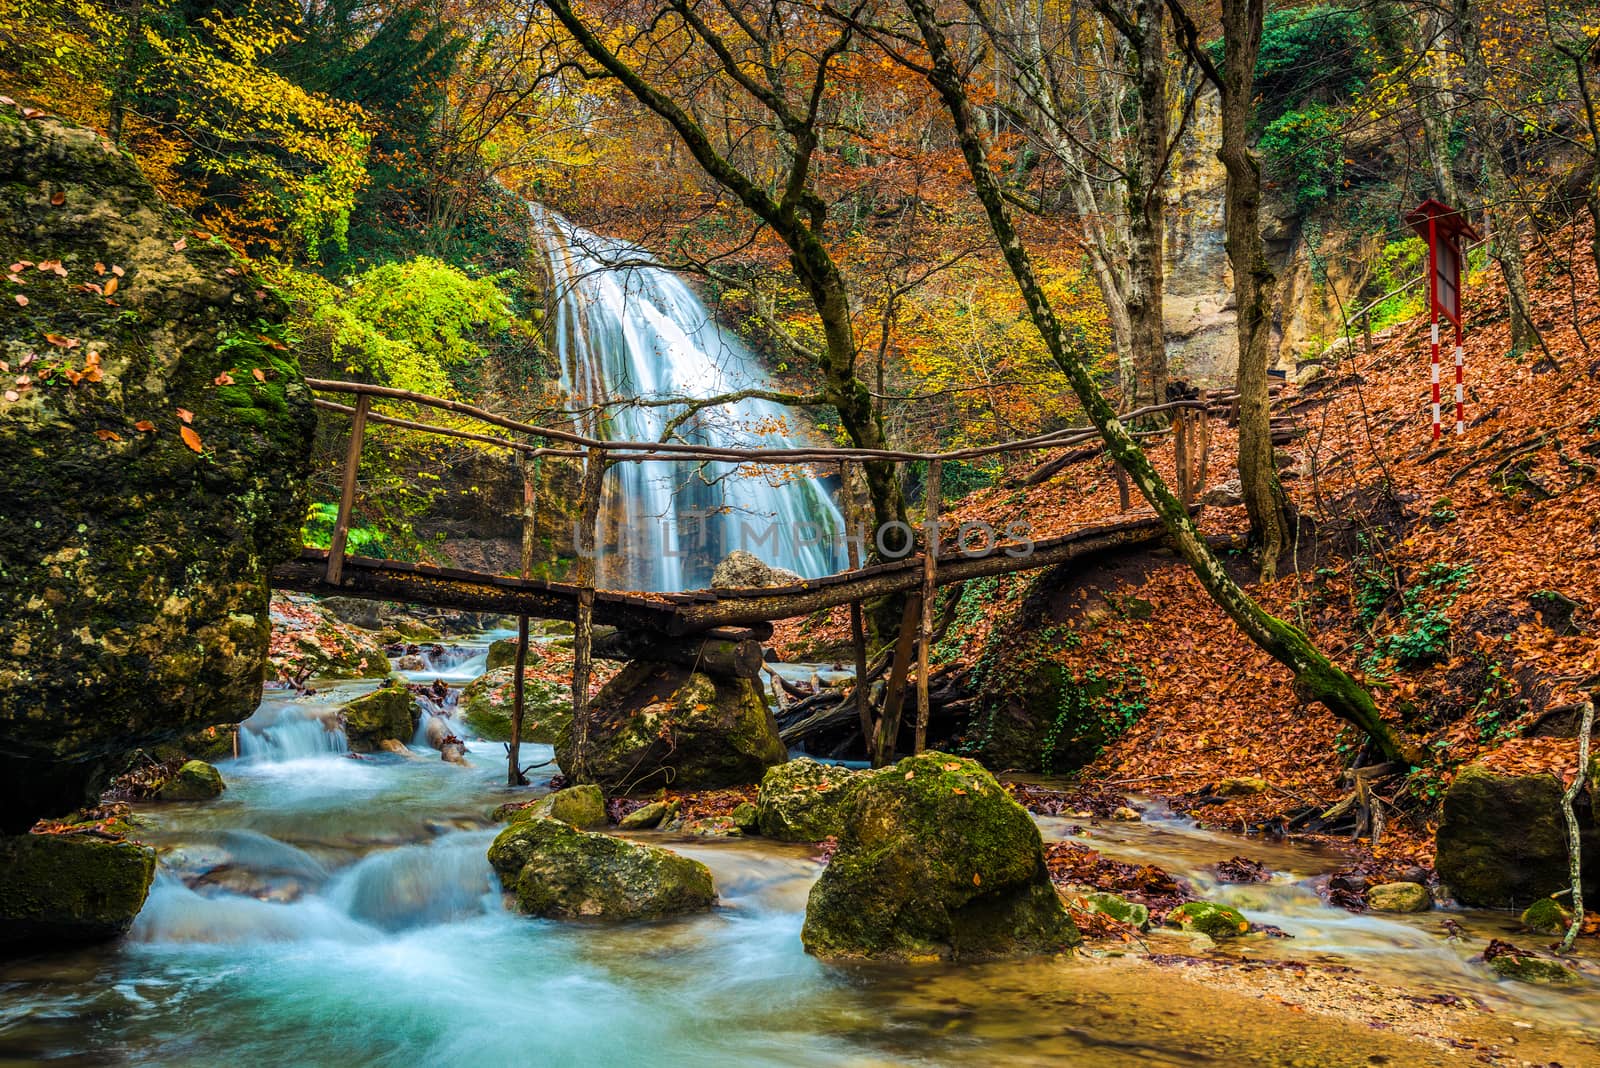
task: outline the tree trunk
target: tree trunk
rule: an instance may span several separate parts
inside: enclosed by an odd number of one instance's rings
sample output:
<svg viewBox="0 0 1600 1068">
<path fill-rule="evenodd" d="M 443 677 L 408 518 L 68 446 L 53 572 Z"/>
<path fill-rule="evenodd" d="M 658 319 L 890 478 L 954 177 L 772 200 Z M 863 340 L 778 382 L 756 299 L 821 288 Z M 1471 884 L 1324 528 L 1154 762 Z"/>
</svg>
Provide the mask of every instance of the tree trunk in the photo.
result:
<svg viewBox="0 0 1600 1068">
<path fill-rule="evenodd" d="M 1130 248 L 1128 313 L 1131 327 L 1134 374 L 1131 408 L 1165 403 L 1168 374 L 1164 317 L 1164 265 L 1163 254 L 1169 126 L 1167 100 L 1167 43 L 1164 0 L 1137 0 L 1137 31 L 1133 39 L 1140 113 L 1136 150 L 1127 178 L 1127 209 L 1130 220 Z"/>
<path fill-rule="evenodd" d="M 1293 671 L 1298 686 L 1308 698 L 1323 703 L 1332 713 L 1363 730 L 1386 759 L 1417 763 L 1420 755 L 1384 722 L 1368 691 L 1319 651 L 1302 631 L 1266 612 L 1235 583 L 1201 537 L 1187 509 L 1173 495 L 1138 444 L 1095 385 L 1083 352 L 1071 347 L 1037 278 L 1032 260 L 1020 240 L 998 181 L 989 167 L 987 148 L 974 126 L 964 83 L 928 0 L 906 0 L 930 55 L 929 79 L 947 106 L 978 196 L 1032 318 L 1055 363 L 1063 371 L 1114 458 L 1159 515 L 1180 554 L 1188 562 L 1209 594 L 1251 640 Z"/>
<path fill-rule="evenodd" d="M 1512 192 L 1502 153 L 1505 132 L 1492 116 L 1488 94 L 1489 75 L 1482 47 L 1476 12 L 1470 0 L 1454 0 L 1455 29 L 1462 56 L 1462 69 L 1470 99 L 1468 112 L 1471 128 L 1482 152 L 1486 200 L 1484 205 L 1491 227 L 1491 249 L 1501 268 L 1507 290 L 1511 324 L 1511 344 L 1514 354 L 1529 350 L 1539 342 L 1531 317 L 1531 301 L 1526 281 L 1525 264 L 1518 234 L 1518 214 L 1511 202 Z"/>
</svg>

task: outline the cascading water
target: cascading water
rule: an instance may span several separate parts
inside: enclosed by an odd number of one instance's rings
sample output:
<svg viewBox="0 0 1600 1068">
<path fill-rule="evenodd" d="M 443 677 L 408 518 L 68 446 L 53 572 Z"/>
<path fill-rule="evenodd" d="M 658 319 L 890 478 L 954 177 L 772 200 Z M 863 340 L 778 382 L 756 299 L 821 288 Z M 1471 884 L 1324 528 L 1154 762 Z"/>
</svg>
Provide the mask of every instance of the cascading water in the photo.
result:
<svg viewBox="0 0 1600 1068">
<path fill-rule="evenodd" d="M 562 386 L 577 405 L 673 397 L 707 398 L 765 384 L 754 354 L 722 328 L 686 284 L 636 245 L 590 233 L 546 208 L 531 206 L 551 277 L 551 340 L 560 361 Z M 748 550 L 769 563 L 814 578 L 843 568 L 842 515 L 821 482 L 802 471 L 782 468 L 757 474 L 733 464 L 623 463 L 613 472 L 600 570 L 604 586 L 669 592 L 706 585 L 717 561 L 734 549 Z M 793 445 L 784 408 L 767 400 L 747 399 L 702 409 L 682 431 L 684 439 L 705 445 L 778 448 Z M 678 407 L 613 405 L 604 419 L 584 421 L 585 431 L 616 440 L 657 441 Z"/>
</svg>

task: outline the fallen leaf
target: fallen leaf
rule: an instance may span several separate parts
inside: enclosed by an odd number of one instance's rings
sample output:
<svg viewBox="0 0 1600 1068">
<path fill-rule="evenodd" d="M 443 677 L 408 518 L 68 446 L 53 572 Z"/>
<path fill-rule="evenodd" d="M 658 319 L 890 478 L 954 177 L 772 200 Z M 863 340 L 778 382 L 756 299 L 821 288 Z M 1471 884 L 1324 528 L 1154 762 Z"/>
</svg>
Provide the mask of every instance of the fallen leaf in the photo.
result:
<svg viewBox="0 0 1600 1068">
<path fill-rule="evenodd" d="M 235 380 L 228 372 L 224 371 L 216 376 L 213 381 L 213 385 L 223 386 L 235 384 Z"/>
<path fill-rule="evenodd" d="M 98 261 L 93 265 L 93 269 L 97 275 L 104 275 L 106 272 L 106 267 L 103 262 Z"/>
<path fill-rule="evenodd" d="M 180 435 L 183 441 L 189 448 L 197 453 L 202 452 L 202 443 L 198 434 L 190 426 L 184 426 L 180 428 Z"/>
<path fill-rule="evenodd" d="M 25 284 L 24 279 L 14 273 L 11 273 L 7 275 L 7 280 L 15 284 Z"/>
<path fill-rule="evenodd" d="M 105 283 L 103 289 L 103 295 L 109 297 L 117 291 L 119 284 L 119 279 L 114 276 Z"/>
<path fill-rule="evenodd" d="M 4 399 L 9 402 L 14 402 L 20 399 L 20 394 L 14 390 L 7 390 L 4 394 Z"/>
<path fill-rule="evenodd" d="M 15 302 L 20 306 L 27 306 L 29 302 L 27 297 L 21 294 L 15 294 Z"/>
<path fill-rule="evenodd" d="M 974 885 L 981 885 L 981 876 L 979 872 L 975 872 L 972 880 Z"/>
<path fill-rule="evenodd" d="M 172 244 L 173 251 L 183 251 L 187 246 L 187 242 L 186 238 L 181 238 Z"/>
<path fill-rule="evenodd" d="M 103 441 L 120 441 L 121 437 L 114 432 L 106 429 L 99 429 L 95 431 L 95 436 Z"/>
<path fill-rule="evenodd" d="M 113 265 L 111 268 L 112 273 L 118 277 L 123 277 L 125 273 L 124 269 L 118 265 Z"/>
<path fill-rule="evenodd" d="M 261 368 L 253 368 L 251 374 L 259 382 L 265 382 L 266 378 L 265 374 Z"/>
<path fill-rule="evenodd" d="M 57 207 L 62 206 L 65 202 L 66 196 L 63 191 L 56 191 L 50 198 L 50 204 Z"/>
<path fill-rule="evenodd" d="M 31 262 L 25 261 L 19 261 L 11 263 L 8 270 L 14 274 L 21 271 L 27 267 L 32 266 Z"/>
<path fill-rule="evenodd" d="M 204 240 L 210 240 L 213 236 L 210 232 L 202 230 L 192 231 L 192 234 L 199 239 Z"/>
<path fill-rule="evenodd" d="M 192 422 L 193 415 L 189 410 L 182 408 L 176 408 L 176 416 L 183 422 L 187 424 Z"/>
<path fill-rule="evenodd" d="M 45 113 L 40 109 L 28 107 L 23 107 L 22 112 L 24 119 L 30 120 L 42 117 Z"/>
<path fill-rule="evenodd" d="M 45 333 L 44 338 L 47 343 L 53 346 L 65 348 L 71 348 L 76 344 L 75 340 L 52 333 Z"/>
<path fill-rule="evenodd" d="M 907 781 L 913 780 L 915 774 L 914 771 L 908 771 L 903 778 Z"/>
<path fill-rule="evenodd" d="M 139 420 L 133 424 L 135 429 L 144 432 L 154 432 L 156 429 L 155 424 L 149 420 Z"/>
<path fill-rule="evenodd" d="M 15 101 L 11 98 L 7 96 L 0 95 L 0 105 L 13 106 L 15 105 Z"/>
</svg>

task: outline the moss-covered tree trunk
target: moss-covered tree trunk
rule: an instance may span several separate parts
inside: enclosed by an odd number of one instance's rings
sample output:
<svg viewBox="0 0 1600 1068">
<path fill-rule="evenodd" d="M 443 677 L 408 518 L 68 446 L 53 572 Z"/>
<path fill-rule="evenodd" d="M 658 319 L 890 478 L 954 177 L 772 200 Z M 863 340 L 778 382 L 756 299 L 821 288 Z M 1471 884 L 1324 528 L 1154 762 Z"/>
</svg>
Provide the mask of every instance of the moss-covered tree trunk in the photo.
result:
<svg viewBox="0 0 1600 1068">
<path fill-rule="evenodd" d="M 1012 220 L 1001 186 L 990 168 L 985 145 L 975 123 L 965 84 L 929 0 L 906 0 L 929 54 L 928 77 L 949 111 L 976 192 L 1034 322 L 1056 364 L 1063 371 L 1111 454 L 1160 516 L 1175 545 L 1208 592 L 1250 639 L 1293 672 L 1298 686 L 1309 697 L 1365 732 L 1386 759 L 1416 763 L 1418 754 L 1384 722 L 1369 693 L 1356 680 L 1323 655 L 1303 632 L 1265 611 L 1232 579 L 1201 537 L 1188 511 L 1170 490 L 1093 381 L 1084 352 L 1067 340 Z"/>
</svg>

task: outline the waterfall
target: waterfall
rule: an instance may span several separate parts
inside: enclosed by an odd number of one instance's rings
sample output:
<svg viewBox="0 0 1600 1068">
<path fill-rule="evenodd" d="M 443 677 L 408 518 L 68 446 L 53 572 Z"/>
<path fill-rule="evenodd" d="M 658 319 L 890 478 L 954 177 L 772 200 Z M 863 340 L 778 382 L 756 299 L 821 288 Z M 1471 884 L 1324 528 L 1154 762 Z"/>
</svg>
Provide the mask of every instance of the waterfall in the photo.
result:
<svg viewBox="0 0 1600 1068">
<path fill-rule="evenodd" d="M 550 276 L 550 337 L 560 363 L 561 385 L 575 404 L 670 397 L 703 398 L 765 385 L 760 366 L 748 348 L 721 327 L 688 286 L 638 246 L 590 233 L 540 205 L 531 206 Z M 738 548 L 809 578 L 843 569 L 842 516 L 822 482 L 803 469 L 783 467 L 755 472 L 733 464 L 625 463 L 613 469 L 604 515 L 600 568 L 603 586 L 668 592 L 706 586 L 717 561 Z M 749 399 L 702 409 L 681 431 L 685 440 L 707 445 L 779 448 L 793 445 L 786 408 L 765 400 Z M 657 440 L 678 406 L 613 406 L 603 419 L 582 421 L 586 432 L 615 440 Z"/>
<path fill-rule="evenodd" d="M 337 718 L 337 706 L 312 699 L 265 700 L 254 714 L 241 724 L 238 735 L 240 757 L 252 761 L 284 761 L 348 752 L 348 744 Z"/>
</svg>

